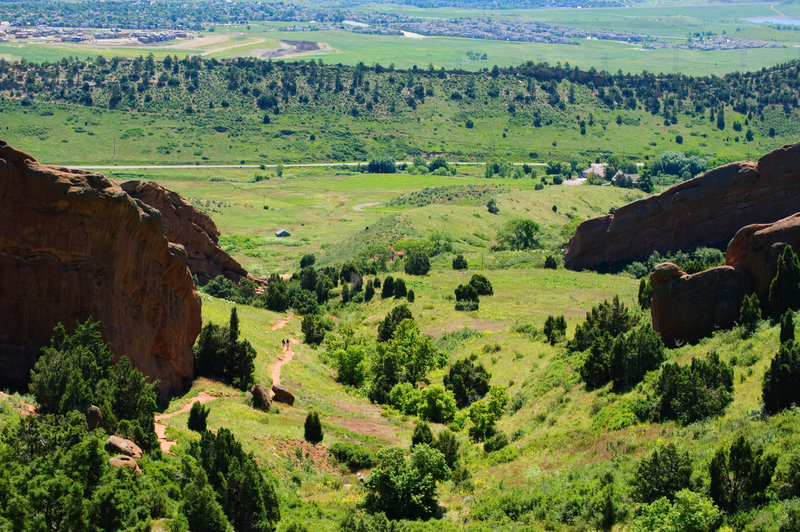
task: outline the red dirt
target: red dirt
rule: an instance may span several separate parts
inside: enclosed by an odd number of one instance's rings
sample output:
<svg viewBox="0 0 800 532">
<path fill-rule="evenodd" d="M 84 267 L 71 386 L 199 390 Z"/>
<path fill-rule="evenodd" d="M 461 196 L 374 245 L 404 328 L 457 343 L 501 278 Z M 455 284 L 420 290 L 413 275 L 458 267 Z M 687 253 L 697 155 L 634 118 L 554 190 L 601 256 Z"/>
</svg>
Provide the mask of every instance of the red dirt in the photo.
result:
<svg viewBox="0 0 800 532">
<path fill-rule="evenodd" d="M 202 391 L 196 396 L 191 398 L 190 402 L 176 411 L 164 414 L 157 414 L 154 419 L 155 429 L 160 445 L 162 451 L 171 455 L 171 447 L 177 444 L 177 440 L 166 440 L 166 426 L 160 421 L 174 416 L 183 413 L 189 412 L 194 403 L 199 402 L 203 404 L 214 400 L 218 398 Z"/>
<path fill-rule="evenodd" d="M 31 415 L 36 414 L 36 408 L 35 406 L 15 397 L 4 392 L 0 391 L 0 400 L 3 400 L 11 404 L 20 414 L 25 415 Z M 14 403 L 15 398 L 20 404 L 19 406 L 14 406 L 13 401 Z"/>
</svg>

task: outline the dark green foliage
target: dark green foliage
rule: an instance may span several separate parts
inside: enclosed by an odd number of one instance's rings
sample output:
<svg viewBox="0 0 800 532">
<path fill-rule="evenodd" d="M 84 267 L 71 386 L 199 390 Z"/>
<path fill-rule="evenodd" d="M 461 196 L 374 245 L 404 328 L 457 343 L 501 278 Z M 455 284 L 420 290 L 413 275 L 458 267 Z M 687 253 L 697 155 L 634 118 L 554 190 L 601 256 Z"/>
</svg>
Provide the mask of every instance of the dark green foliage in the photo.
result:
<svg viewBox="0 0 800 532">
<path fill-rule="evenodd" d="M 229 325 L 221 327 L 213 323 L 206 324 L 202 329 L 195 346 L 195 374 L 222 381 L 243 390 L 248 389 L 253 383 L 254 360 L 256 355 L 255 350 L 247 340 L 239 340 L 238 314 L 235 306 L 231 311 Z"/>
<path fill-rule="evenodd" d="M 287 296 L 289 301 L 289 305 L 299 314 L 303 315 L 320 313 L 320 309 L 317 301 L 317 297 L 316 293 L 301 287 L 299 282 L 293 281 L 287 285 Z"/>
<path fill-rule="evenodd" d="M 430 260 L 427 254 L 422 251 L 413 251 L 407 258 L 405 262 L 404 269 L 405 273 L 411 275 L 426 275 L 430 269 Z"/>
<path fill-rule="evenodd" d="M 411 447 L 421 444 L 433 445 L 434 440 L 433 435 L 429 425 L 425 422 L 417 422 L 413 431 L 411 441 Z"/>
<path fill-rule="evenodd" d="M 467 262 L 463 255 L 459 254 L 453 259 L 452 264 L 452 268 L 455 270 L 464 270 L 468 268 Z"/>
<path fill-rule="evenodd" d="M 406 285 L 404 279 L 399 278 L 394 281 L 394 298 L 399 299 L 407 296 L 407 290 Z"/>
<path fill-rule="evenodd" d="M 593 342 L 586 357 L 578 370 L 582 380 L 586 383 L 587 388 L 591 389 L 603 386 L 611 380 L 610 362 L 613 339 L 606 331 L 602 335 L 595 337 Z"/>
<path fill-rule="evenodd" d="M 787 310 L 781 317 L 780 324 L 780 343 L 782 344 L 786 343 L 790 341 L 794 341 L 795 337 L 794 327 L 793 320 L 793 313 Z"/>
<path fill-rule="evenodd" d="M 189 413 L 188 426 L 189 429 L 197 432 L 202 432 L 206 430 L 207 424 L 207 418 L 210 412 L 210 408 L 203 405 L 201 402 L 198 401 L 193 403 Z"/>
<path fill-rule="evenodd" d="M 392 174 L 397 172 L 395 161 L 393 159 L 386 157 L 382 157 L 382 158 L 370 160 L 367 166 L 367 172 L 372 173 L 377 173 Z"/>
<path fill-rule="evenodd" d="M 65 414 L 73 410 L 85 411 L 91 405 L 98 405 L 104 413 L 103 426 L 110 432 L 121 431 L 147 450 L 157 445 L 152 416 L 156 409 L 156 393 L 158 382 L 150 383 L 138 369 L 132 367 L 127 357 L 122 357 L 117 364 L 112 364 L 112 355 L 109 347 L 102 339 L 99 329 L 99 323 L 88 320 L 83 323 L 76 323 L 75 332 L 71 337 L 60 323 L 56 326 L 49 346 L 44 348 L 31 373 L 30 391 L 36 397 L 41 413 Z"/>
<path fill-rule="evenodd" d="M 341 295 L 342 303 L 345 304 L 351 301 L 351 295 L 349 283 L 344 283 L 342 286 Z"/>
<path fill-rule="evenodd" d="M 267 309 L 277 312 L 285 312 L 289 307 L 290 303 L 287 284 L 282 278 L 276 274 L 271 274 L 268 280 L 268 284 L 263 297 L 264 305 Z"/>
<path fill-rule="evenodd" d="M 583 351 L 592 346 L 596 339 L 606 333 L 613 338 L 627 331 L 635 325 L 638 319 L 626 306 L 619 301 L 619 297 L 615 296 L 612 302 L 605 300 L 588 313 L 585 321 L 577 326 L 573 340 L 569 342 L 568 346 L 571 351 Z"/>
<path fill-rule="evenodd" d="M 471 278 L 469 282 L 470 286 L 474 288 L 478 295 L 493 295 L 493 288 L 489 280 L 485 276 L 478 274 L 474 274 Z"/>
<path fill-rule="evenodd" d="M 313 266 L 316 262 L 316 258 L 314 254 L 304 254 L 300 261 L 300 268 L 302 269 Z"/>
<path fill-rule="evenodd" d="M 408 319 L 413 320 L 413 316 L 407 306 L 403 304 L 396 307 L 389 312 L 384 320 L 378 326 L 378 342 L 384 342 L 390 339 L 393 335 L 397 327 L 403 320 Z M 388 284 L 386 281 L 384 287 Z"/>
<path fill-rule="evenodd" d="M 444 457 L 447 464 L 451 470 L 455 468 L 455 465 L 458 460 L 458 453 L 460 445 L 454 433 L 448 429 L 444 429 L 438 433 L 436 440 L 432 443 L 432 447 L 440 451 Z"/>
<path fill-rule="evenodd" d="M 316 290 L 318 276 L 316 270 L 310 266 L 305 268 L 300 271 L 299 278 L 301 288 L 305 290 L 312 291 Z"/>
<path fill-rule="evenodd" d="M 472 285 L 466 284 L 468 285 L 459 285 L 455 290 L 455 295 L 456 299 L 455 310 L 460 311 L 466 311 L 477 310 L 479 306 L 479 300 L 477 292 Z"/>
<path fill-rule="evenodd" d="M 786 246 L 778 260 L 777 271 L 775 276 L 770 285 L 769 292 L 769 300 L 772 310 L 773 316 L 778 317 L 785 313 L 788 310 L 796 310 L 800 309 L 800 263 L 797 256 L 790 246 Z"/>
<path fill-rule="evenodd" d="M 374 296 L 375 292 L 374 285 L 372 280 L 368 280 L 366 284 L 364 295 L 364 301 L 367 302 L 371 301 Z"/>
<path fill-rule="evenodd" d="M 468 406 L 488 393 L 489 389 L 489 383 L 491 376 L 486 370 L 482 364 L 474 364 L 475 356 L 457 361 L 450 367 L 448 374 L 445 375 L 443 379 L 445 387 L 453 392 L 458 408 L 463 408 Z"/>
<path fill-rule="evenodd" d="M 611 350 L 610 367 L 610 376 L 614 383 L 615 388 L 626 388 L 639 382 L 647 372 L 656 369 L 664 359 L 664 346 L 659 334 L 653 330 L 650 324 L 644 324 L 633 329 L 627 333 L 619 336 L 614 340 Z"/>
<path fill-rule="evenodd" d="M 741 435 L 731 446 L 729 450 L 721 449 L 716 453 L 709 466 L 710 485 L 709 490 L 710 496 L 721 509 L 728 512 L 733 512 L 741 508 L 761 502 L 765 499 L 765 491 L 770 484 L 777 461 L 777 457 L 770 455 L 764 455 L 763 449 L 755 448 Z"/>
<path fill-rule="evenodd" d="M 646 310 L 650 308 L 651 303 L 651 299 L 653 295 L 653 289 L 652 284 L 648 276 L 640 280 L 637 299 L 641 309 Z"/>
<path fill-rule="evenodd" d="M 214 489 L 209 485 L 205 472 L 201 469 L 196 471 L 194 479 L 183 488 L 183 501 L 180 508 L 182 512 L 186 517 L 191 531 L 206 532 L 228 531 L 233 530 L 217 498 Z"/>
<path fill-rule="evenodd" d="M 312 410 L 307 416 L 304 423 L 304 439 L 310 443 L 315 444 L 320 443 L 323 439 L 323 433 L 321 424 L 318 413 Z"/>
<path fill-rule="evenodd" d="M 706 357 L 693 359 L 691 365 L 684 366 L 674 363 L 665 365 L 656 386 L 657 401 L 655 407 L 655 415 L 661 419 L 675 419 L 684 424 L 693 422 L 709 416 L 720 415 L 732 400 L 733 382 L 733 370 L 728 364 L 720 360 L 718 355 L 712 351 Z"/>
<path fill-rule="evenodd" d="M 776 413 L 783 409 L 800 403 L 800 344 L 791 341 L 781 345 L 764 376 L 762 390 L 765 410 L 769 413 Z"/>
<path fill-rule="evenodd" d="M 431 173 L 440 168 L 449 169 L 449 166 L 446 160 L 443 156 L 437 156 L 428 164 L 428 169 Z"/>
<path fill-rule="evenodd" d="M 491 198 L 487 203 L 487 208 L 488 212 L 492 214 L 496 214 L 499 213 L 499 207 L 498 207 L 495 199 Z"/>
<path fill-rule="evenodd" d="M 218 276 L 208 281 L 206 285 L 202 287 L 203 292 L 216 297 L 240 304 L 245 304 L 249 303 L 249 298 L 242 294 L 241 288 L 233 281 L 221 275 Z"/>
<path fill-rule="evenodd" d="M 548 316 L 543 327 L 543 332 L 548 342 L 552 345 L 554 345 L 565 338 L 567 323 L 563 314 L 555 317 L 553 316 Z"/>
<path fill-rule="evenodd" d="M 548 254 L 545 259 L 544 266 L 544 268 L 549 269 L 557 269 L 558 267 L 558 260 L 554 255 L 550 254 Z"/>
<path fill-rule="evenodd" d="M 229 521 L 236 531 L 272 531 L 280 518 L 278 499 L 272 484 L 265 479 L 252 456 L 245 453 L 228 429 L 220 428 L 216 435 L 208 431 L 202 433 L 200 441 L 190 442 L 190 454 L 196 458 L 206 474 Z"/>
<path fill-rule="evenodd" d="M 407 299 L 409 303 L 413 303 L 415 300 L 415 293 L 413 289 L 411 290 L 409 290 L 407 294 Z"/>
<path fill-rule="evenodd" d="M 744 297 L 740 308 L 739 317 L 739 324 L 742 328 L 745 336 L 751 336 L 755 331 L 761 318 L 761 307 L 757 295 L 753 293 L 750 295 Z"/>
<path fill-rule="evenodd" d="M 409 460 L 404 449 L 392 447 L 381 450 L 378 456 L 378 465 L 364 484 L 368 493 L 365 500 L 365 507 L 370 513 L 384 512 L 389 519 L 425 519 L 433 516 L 438 508 L 436 497 L 436 483 L 448 479 L 450 473 L 444 458 L 440 452 L 425 444 L 413 446 Z"/>
<path fill-rule="evenodd" d="M 648 278 L 651 271 L 655 265 L 665 262 L 673 262 L 686 272 L 697 272 L 721 265 L 725 263 L 724 253 L 718 249 L 714 248 L 701 247 L 695 249 L 691 252 L 681 251 L 662 253 L 655 251 L 644 261 L 634 261 L 630 263 L 623 268 L 625 272 L 637 278 Z"/>
<path fill-rule="evenodd" d="M 514 250 L 534 249 L 538 247 L 538 242 L 536 236 L 539 231 L 539 227 L 537 223 L 530 219 L 514 219 L 507 222 L 497 236 L 498 241 L 507 245 Z"/>
<path fill-rule="evenodd" d="M 381 282 L 379 277 L 375 277 L 374 282 L 373 281 L 374 288 L 381 288 Z"/>
<path fill-rule="evenodd" d="M 382 285 L 381 298 L 384 299 L 394 296 L 394 280 L 392 276 L 387 276 Z"/>
<path fill-rule="evenodd" d="M 683 489 L 691 489 L 692 464 L 687 452 L 681 452 L 672 444 L 656 448 L 649 456 L 642 459 L 637 468 L 632 483 L 634 496 L 639 502 L 650 503 L 662 497 L 665 497 L 672 502 L 676 493 Z"/>
<path fill-rule="evenodd" d="M 305 342 L 310 345 L 319 345 L 324 339 L 327 331 L 333 330 L 334 324 L 333 320 L 327 317 L 321 316 L 317 314 L 308 314 L 303 317 L 301 327 Z"/>
<path fill-rule="evenodd" d="M 332 445 L 329 449 L 330 454 L 339 462 L 346 465 L 352 472 L 373 467 L 376 463 L 376 455 L 372 452 L 362 446 L 351 443 L 337 443 Z"/>
<path fill-rule="evenodd" d="M 508 439 L 504 432 L 497 432 L 496 434 L 484 442 L 484 451 L 488 453 L 500 450 L 508 445 Z"/>
</svg>

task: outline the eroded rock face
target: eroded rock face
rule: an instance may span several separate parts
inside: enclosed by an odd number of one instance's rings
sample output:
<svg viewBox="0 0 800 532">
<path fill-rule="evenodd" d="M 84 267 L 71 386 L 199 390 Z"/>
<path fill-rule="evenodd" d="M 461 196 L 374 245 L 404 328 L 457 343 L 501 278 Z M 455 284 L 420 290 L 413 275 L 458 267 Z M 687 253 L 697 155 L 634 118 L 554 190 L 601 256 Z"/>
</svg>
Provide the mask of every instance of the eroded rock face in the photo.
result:
<svg viewBox="0 0 800 532">
<path fill-rule="evenodd" d="M 256 384 L 251 387 L 251 392 L 253 399 L 253 404 L 255 408 L 265 411 L 269 411 L 272 405 L 272 400 L 267 388 L 260 384 Z"/>
<path fill-rule="evenodd" d="M 670 344 L 683 341 L 694 341 L 711 333 L 716 328 L 730 327 L 736 321 L 744 295 L 755 292 L 764 310 L 769 311 L 769 286 L 776 273 L 778 259 L 786 245 L 791 245 L 796 252 L 800 250 L 800 212 L 770 224 L 755 224 L 746 226 L 739 230 L 729 244 L 726 253 L 726 265 L 690 275 L 685 274 L 673 263 L 658 264 L 650 274 L 654 290 L 651 305 L 654 329 L 660 333 L 665 343 Z"/>
<path fill-rule="evenodd" d="M 773 222 L 796 212 L 800 207 L 800 142 L 771 152 L 760 159 L 757 164 L 746 162 L 733 163 L 712 170 L 657 194 L 621 207 L 613 214 L 593 218 L 582 223 L 570 241 L 564 254 L 565 266 L 570 269 L 603 269 L 649 256 L 654 251 L 664 252 L 706 246 L 725 245 L 738 229 L 748 224 Z"/>
<path fill-rule="evenodd" d="M 101 322 L 101 333 L 117 358 L 125 354 L 145 374 L 160 381 L 160 394 L 181 391 L 193 378 L 193 344 L 201 328 L 200 304 L 187 265 L 187 258 L 183 247 L 166 241 L 159 211 L 129 197 L 116 183 L 96 173 L 40 165 L 32 156 L 13 149 L 0 140 L 0 385 L 19 386 L 25 382 L 42 346 L 48 343 L 55 325 L 61 321 L 70 333 L 76 321 L 84 321 L 90 317 Z"/>
<path fill-rule="evenodd" d="M 731 327 L 738 319 L 742 299 L 749 292 L 750 282 L 746 273 L 729 266 L 721 266 L 691 275 L 685 273 L 674 263 L 663 263 L 656 266 L 651 273 L 651 281 L 653 285 L 653 296 L 651 302 L 651 312 L 654 329 L 659 332 L 665 344 L 672 345 L 682 342 L 694 342 L 718 329 Z"/>
<path fill-rule="evenodd" d="M 194 208 L 186 199 L 154 182 L 134 181 L 126 181 L 120 185 L 129 195 L 160 211 L 165 234 L 169 241 L 183 245 L 187 251 L 189 268 L 197 277 L 202 286 L 215 277 L 220 275 L 237 282 L 248 274 L 240 264 L 218 246 L 219 232 L 211 218 L 205 213 Z"/>
</svg>

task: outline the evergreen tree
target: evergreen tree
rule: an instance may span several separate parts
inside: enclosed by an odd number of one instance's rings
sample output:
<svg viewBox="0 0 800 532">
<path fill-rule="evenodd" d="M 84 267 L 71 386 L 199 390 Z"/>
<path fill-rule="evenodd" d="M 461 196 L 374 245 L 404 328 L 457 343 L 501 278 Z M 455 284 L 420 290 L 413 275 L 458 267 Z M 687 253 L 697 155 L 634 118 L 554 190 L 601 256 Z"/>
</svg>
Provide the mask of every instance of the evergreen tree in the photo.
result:
<svg viewBox="0 0 800 532">
<path fill-rule="evenodd" d="M 381 298 L 384 299 L 394 296 L 394 280 L 392 276 L 387 276 L 385 280 L 383 281 L 382 285 Z"/>
<path fill-rule="evenodd" d="M 407 296 L 407 290 L 406 285 L 404 279 L 399 278 L 394 281 L 394 298 L 399 299 Z"/>
<path fill-rule="evenodd" d="M 651 299 L 653 295 L 653 289 L 652 284 L 649 278 L 645 277 L 640 280 L 637 299 L 641 309 L 646 310 L 650 308 L 651 303 Z"/>
<path fill-rule="evenodd" d="M 794 341 L 795 337 L 794 327 L 793 320 L 793 313 L 787 310 L 781 317 L 780 324 L 780 343 L 782 344 L 786 343 L 790 341 Z"/>
<path fill-rule="evenodd" d="M 409 303 L 413 303 L 415 300 L 415 294 L 414 290 L 409 290 L 407 294 L 407 299 Z"/>
<path fill-rule="evenodd" d="M 782 343 L 765 374 L 762 386 L 762 392 L 765 409 L 768 413 L 776 413 L 783 409 L 800 403 L 800 345 L 793 342 Z"/>
<path fill-rule="evenodd" d="M 348 303 L 351 299 L 351 297 L 349 283 L 344 282 L 342 286 L 341 293 L 342 303 L 344 304 Z"/>
<path fill-rule="evenodd" d="M 773 455 L 764 455 L 763 449 L 754 448 L 742 435 L 727 450 L 721 448 L 712 459 L 709 466 L 710 484 L 709 491 L 712 499 L 723 510 L 732 513 L 749 504 L 762 502 L 765 498 L 765 492 L 771 481 L 777 461 L 777 457 Z"/>
<path fill-rule="evenodd" d="M 232 307 L 229 322 L 224 328 L 212 323 L 206 324 L 202 329 L 195 348 L 195 371 L 196 375 L 220 380 L 243 390 L 247 389 L 253 384 L 254 361 L 256 354 L 255 350 L 247 340 L 239 340 L 239 325 L 237 309 Z"/>
<path fill-rule="evenodd" d="M 183 501 L 180 507 L 181 513 L 186 516 L 191 531 L 206 532 L 233 531 L 233 530 L 222 508 L 218 502 L 213 488 L 209 485 L 205 473 L 201 470 L 197 470 L 194 479 L 183 488 Z"/>
<path fill-rule="evenodd" d="M 778 260 L 777 271 L 775 276 L 770 285 L 769 292 L 769 301 L 772 308 L 773 316 L 779 317 L 788 310 L 796 310 L 800 309 L 800 261 L 791 246 L 786 246 Z"/>
<path fill-rule="evenodd" d="M 407 258 L 405 262 L 404 269 L 405 273 L 411 275 L 424 275 L 428 273 L 430 269 L 430 260 L 427 254 L 423 251 L 413 251 Z"/>
<path fill-rule="evenodd" d="M 485 276 L 478 274 L 474 274 L 470 280 L 469 283 L 475 290 L 478 295 L 493 295 L 493 288 L 489 280 Z"/>
<path fill-rule="evenodd" d="M 307 415 L 304 425 L 304 439 L 309 442 L 315 445 L 323 440 L 323 433 L 321 424 L 318 413 L 313 411 Z"/>
<path fill-rule="evenodd" d="M 374 287 L 373 282 L 372 280 L 368 280 L 365 288 L 364 299 L 365 302 L 369 302 L 374 297 L 375 291 Z"/>
<path fill-rule="evenodd" d="M 459 285 L 455 290 L 455 295 L 456 299 L 455 310 L 460 311 L 471 311 L 478 310 L 479 304 L 479 300 L 478 293 L 472 285 L 468 284 L 466 285 Z"/>
<path fill-rule="evenodd" d="M 432 445 L 434 441 L 433 435 L 429 425 L 426 423 L 421 421 L 416 423 L 414 430 L 412 434 L 411 445 L 412 448 L 417 445 L 422 444 Z"/>
<path fill-rule="evenodd" d="M 684 489 L 691 489 L 692 464 L 688 454 L 679 452 L 673 443 L 656 448 L 648 457 L 643 458 L 639 464 L 632 482 L 634 496 L 639 502 L 651 503 L 660 498 L 664 497 L 673 502 L 676 493 Z"/>
<path fill-rule="evenodd" d="M 378 326 L 378 342 L 384 342 L 392 338 L 398 326 L 403 320 L 408 319 L 413 320 L 413 316 L 407 306 L 404 304 L 396 307 L 389 312 L 384 320 Z"/>
<path fill-rule="evenodd" d="M 452 268 L 455 270 L 464 270 L 468 268 L 467 262 L 463 255 L 459 254 L 453 259 L 452 264 Z"/>
<path fill-rule="evenodd" d="M 198 401 L 193 403 L 189 413 L 188 426 L 189 429 L 201 433 L 207 429 L 207 418 L 210 412 L 210 408 L 203 405 L 201 402 Z"/>
<path fill-rule="evenodd" d="M 740 309 L 739 318 L 739 324 L 742 328 L 745 336 L 751 336 L 755 331 L 761 318 L 761 309 L 757 294 L 753 293 L 749 296 L 746 295 L 743 299 Z"/>
</svg>

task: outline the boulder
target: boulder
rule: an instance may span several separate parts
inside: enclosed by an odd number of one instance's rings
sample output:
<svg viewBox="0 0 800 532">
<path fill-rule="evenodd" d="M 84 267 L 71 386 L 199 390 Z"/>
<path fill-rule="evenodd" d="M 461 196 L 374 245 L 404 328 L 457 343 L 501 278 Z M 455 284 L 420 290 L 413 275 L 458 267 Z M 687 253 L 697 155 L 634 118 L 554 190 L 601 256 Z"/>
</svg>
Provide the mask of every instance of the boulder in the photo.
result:
<svg viewBox="0 0 800 532">
<path fill-rule="evenodd" d="M 110 458 L 108 462 L 112 467 L 128 467 L 134 470 L 138 474 L 143 474 L 137 462 L 132 458 L 128 456 L 122 455 L 118 455 Z"/>
<path fill-rule="evenodd" d="M 142 449 L 132 441 L 115 435 L 110 435 L 105 443 L 105 450 L 111 453 L 123 454 L 135 458 L 140 458 L 142 455 Z"/>
<path fill-rule="evenodd" d="M 272 405 L 272 401 L 268 389 L 260 384 L 256 384 L 251 388 L 251 392 L 253 399 L 253 403 L 254 407 L 265 411 L 269 411 Z"/>
<path fill-rule="evenodd" d="M 92 404 L 87 410 L 86 415 L 87 424 L 90 431 L 98 427 L 103 421 L 103 417 L 100 408 Z"/>
<path fill-rule="evenodd" d="M 748 224 L 773 222 L 796 212 L 800 202 L 800 143 L 780 148 L 763 156 L 757 163 L 747 162 L 732 163 L 712 170 L 656 194 L 621 207 L 611 214 L 593 218 L 582 223 L 568 243 L 564 256 L 565 266 L 570 269 L 606 269 L 635 260 L 648 257 L 653 251 L 665 252 L 690 249 L 701 246 L 724 246 L 739 229 Z"/>
<path fill-rule="evenodd" d="M 115 183 L 99 174 L 80 170 L 41 165 L 31 156 L 16 150 L 0 140 L 0 320 L 0 386 L 22 387 L 25 383 L 42 347 L 49 342 L 54 326 L 61 321 L 70 333 L 76 322 L 92 318 L 100 322 L 101 334 L 117 358 L 125 354 L 147 376 L 160 380 L 160 397 L 185 389 L 193 377 L 194 358 L 192 347 L 201 327 L 200 304 L 187 264 L 187 254 L 182 246 L 170 243 L 164 235 L 162 217 L 158 211 L 130 197 Z"/>
<path fill-rule="evenodd" d="M 289 390 L 289 389 L 282 385 L 272 385 L 273 401 L 277 402 L 281 402 L 292 406 L 295 400 L 294 396 Z"/>
<path fill-rule="evenodd" d="M 220 233 L 211 218 L 204 212 L 194 208 L 188 200 L 156 183 L 134 180 L 121 183 L 121 187 L 131 196 L 160 211 L 165 235 L 169 241 L 183 245 L 187 252 L 189 268 L 202 286 L 219 274 L 236 282 L 248 275 L 242 266 L 225 252 L 218 244 Z"/>
<path fill-rule="evenodd" d="M 746 273 L 728 266 L 717 267 L 691 275 L 685 273 L 674 263 L 663 263 L 656 266 L 651 273 L 651 282 L 653 286 L 653 294 L 651 302 L 651 312 L 654 329 L 659 332 L 664 343 L 671 346 L 683 342 L 694 342 L 707 335 L 716 329 L 729 328 L 738 320 L 742 299 L 748 292 L 750 284 Z"/>
</svg>

